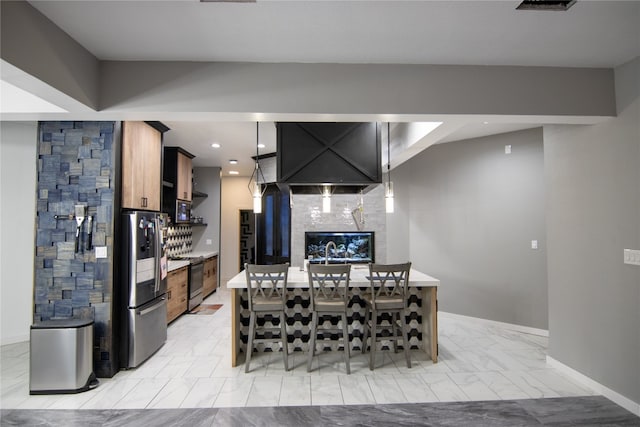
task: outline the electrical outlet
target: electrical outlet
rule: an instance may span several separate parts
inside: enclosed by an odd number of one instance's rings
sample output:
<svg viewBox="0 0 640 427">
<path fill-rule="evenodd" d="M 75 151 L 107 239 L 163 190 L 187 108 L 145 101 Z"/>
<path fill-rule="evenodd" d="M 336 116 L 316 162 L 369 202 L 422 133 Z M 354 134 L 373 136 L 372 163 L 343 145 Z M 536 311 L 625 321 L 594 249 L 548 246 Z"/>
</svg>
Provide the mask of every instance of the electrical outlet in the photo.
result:
<svg viewBox="0 0 640 427">
<path fill-rule="evenodd" d="M 505 154 L 511 154 L 511 145 L 505 145 Z"/>
<path fill-rule="evenodd" d="M 206 245 L 212 245 L 212 239 L 206 239 Z"/>
<path fill-rule="evenodd" d="M 95 249 L 95 255 L 96 259 L 105 258 L 107 258 L 107 247 L 105 246 L 96 246 Z"/>
<path fill-rule="evenodd" d="M 636 265 L 640 266 L 640 250 L 626 249 L 624 249 L 624 263 L 627 264 L 632 265 Z"/>
</svg>

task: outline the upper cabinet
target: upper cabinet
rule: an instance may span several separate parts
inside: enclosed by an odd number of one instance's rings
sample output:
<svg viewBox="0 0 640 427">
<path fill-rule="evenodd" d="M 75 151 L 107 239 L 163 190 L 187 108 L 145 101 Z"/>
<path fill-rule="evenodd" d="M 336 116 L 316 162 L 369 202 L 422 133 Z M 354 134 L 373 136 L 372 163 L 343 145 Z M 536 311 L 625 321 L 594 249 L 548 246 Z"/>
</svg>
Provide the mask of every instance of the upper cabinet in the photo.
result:
<svg viewBox="0 0 640 427">
<path fill-rule="evenodd" d="M 179 147 L 164 147 L 164 164 L 162 180 L 163 182 L 163 210 L 168 213 L 173 214 L 175 209 L 176 200 L 188 201 L 192 201 L 192 160 L 194 156 L 185 150 Z"/>
<path fill-rule="evenodd" d="M 195 156 L 183 151 L 178 151 L 177 156 L 177 192 L 176 197 L 181 200 L 192 201 L 192 158 Z"/>
<path fill-rule="evenodd" d="M 162 133 L 143 121 L 125 121 L 122 125 L 122 193 L 121 203 L 123 208 L 134 209 L 142 209 L 156 211 L 160 211 L 161 194 Z"/>
</svg>

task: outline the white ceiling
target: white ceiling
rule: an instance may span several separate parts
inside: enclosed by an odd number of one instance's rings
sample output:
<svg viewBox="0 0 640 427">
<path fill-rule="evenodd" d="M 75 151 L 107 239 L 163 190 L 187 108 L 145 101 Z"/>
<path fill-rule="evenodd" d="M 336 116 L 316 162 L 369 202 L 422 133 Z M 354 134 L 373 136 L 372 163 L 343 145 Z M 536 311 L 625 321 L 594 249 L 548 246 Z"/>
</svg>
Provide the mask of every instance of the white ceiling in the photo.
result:
<svg viewBox="0 0 640 427">
<path fill-rule="evenodd" d="M 365 0 L 355 1 L 259 0 L 255 3 L 215 3 L 196 0 L 161 1 L 48 1 L 29 2 L 100 60 L 157 60 L 332 63 L 372 63 L 555 66 L 574 67 L 616 67 L 640 55 L 640 1 L 594 1 L 580 0 L 567 12 L 531 11 L 514 10 L 521 1 L 455 1 L 385 1 Z M 203 122 L 166 120 L 165 124 L 172 129 L 166 136 L 167 145 L 181 145 L 196 155 L 195 164 L 201 166 L 221 166 L 228 172 L 228 159 L 236 158 L 245 163 L 255 152 L 255 122 Z M 539 126 L 543 123 L 512 123 L 507 118 L 493 117 L 488 125 L 478 118 L 455 124 L 444 123 L 438 143 Z M 265 152 L 275 151 L 275 129 L 272 123 L 261 123 L 260 140 L 267 145 Z M 243 175 L 251 172 L 251 163 L 237 166 Z M 211 142 L 218 142 L 223 146 L 216 150 L 211 148 Z M 3 112 L 11 110 L 3 98 Z"/>
<path fill-rule="evenodd" d="M 521 11 L 514 9 L 521 1 L 300 1 L 271 1 L 259 0 L 255 3 L 204 3 L 197 0 L 165 1 L 47 1 L 29 2 L 97 57 L 104 60 L 163 60 L 330 63 L 373 63 L 614 67 L 631 59 L 638 54 L 638 1 L 579 1 L 567 12 Z"/>
</svg>

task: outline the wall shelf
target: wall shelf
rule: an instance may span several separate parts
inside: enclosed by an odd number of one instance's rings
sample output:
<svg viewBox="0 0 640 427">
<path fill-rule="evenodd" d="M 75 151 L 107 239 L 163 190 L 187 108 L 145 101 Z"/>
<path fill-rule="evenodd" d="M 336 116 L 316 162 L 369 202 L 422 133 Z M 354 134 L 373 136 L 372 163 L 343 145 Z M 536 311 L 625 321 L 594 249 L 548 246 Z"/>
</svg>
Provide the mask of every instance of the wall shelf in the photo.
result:
<svg viewBox="0 0 640 427">
<path fill-rule="evenodd" d="M 209 194 L 205 193 L 195 190 L 193 190 L 192 193 L 192 197 L 195 198 L 205 198 L 209 196 L 207 195 Z"/>
</svg>

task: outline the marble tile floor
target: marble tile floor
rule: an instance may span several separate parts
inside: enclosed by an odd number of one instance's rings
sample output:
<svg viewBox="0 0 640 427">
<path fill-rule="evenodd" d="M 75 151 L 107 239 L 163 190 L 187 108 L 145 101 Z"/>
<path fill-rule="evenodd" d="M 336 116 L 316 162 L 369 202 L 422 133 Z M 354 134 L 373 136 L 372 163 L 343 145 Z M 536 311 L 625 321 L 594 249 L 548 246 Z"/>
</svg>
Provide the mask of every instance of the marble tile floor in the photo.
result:
<svg viewBox="0 0 640 427">
<path fill-rule="evenodd" d="M 91 391 L 70 395 L 29 396 L 29 347 L 27 342 L 0 347 L 0 407 L 8 418 L 22 414 L 11 410 L 55 410 L 62 409 L 87 410 L 86 415 L 100 417 L 103 410 L 114 410 L 110 414 L 128 414 L 143 409 L 153 409 L 259 407 L 322 407 L 325 412 L 337 405 L 371 405 L 388 404 L 392 408 L 405 408 L 406 404 L 481 401 L 508 401 L 524 399 L 585 397 L 596 393 L 545 364 L 547 338 L 518 332 L 482 323 L 442 316 L 439 323 L 440 339 L 440 362 L 434 365 L 421 350 L 412 351 L 412 369 L 406 368 L 402 353 L 379 352 L 375 371 L 368 370 L 368 355 L 352 352 L 351 375 L 346 375 L 340 352 L 324 352 L 314 359 L 314 370 L 309 374 L 306 370 L 306 353 L 293 353 L 289 359 L 294 369 L 284 372 L 281 353 L 258 354 L 252 358 L 251 372 L 245 375 L 243 363 L 232 369 L 230 348 L 231 320 L 230 292 L 222 288 L 204 302 L 224 306 L 212 315 L 183 315 L 169 326 L 167 343 L 151 358 L 137 369 L 121 371 L 112 378 L 102 378 L 100 386 Z M 225 416 L 209 411 L 213 418 Z M 228 411 L 224 413 L 233 418 L 234 411 Z M 270 409 L 275 415 L 281 410 Z"/>
<path fill-rule="evenodd" d="M 602 396 L 587 396 L 541 399 L 486 401 L 389 404 L 382 405 L 259 407 L 235 408 L 163 409 L 59 410 L 36 409 L 32 410 L 9 409 L 0 411 L 1 426 L 85 426 L 89 427 L 134 426 L 183 426 L 187 427 L 224 426 L 287 426 L 296 427 L 319 426 L 438 426 L 508 427 L 525 426 L 619 426 L 640 426 L 640 419 Z"/>
</svg>

